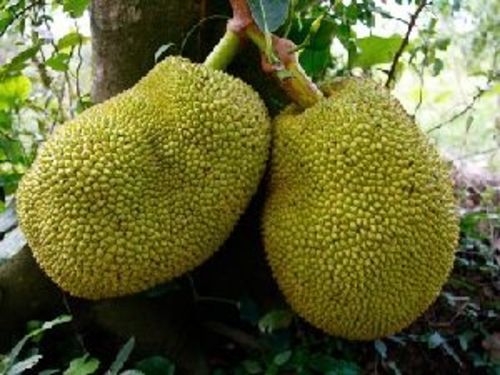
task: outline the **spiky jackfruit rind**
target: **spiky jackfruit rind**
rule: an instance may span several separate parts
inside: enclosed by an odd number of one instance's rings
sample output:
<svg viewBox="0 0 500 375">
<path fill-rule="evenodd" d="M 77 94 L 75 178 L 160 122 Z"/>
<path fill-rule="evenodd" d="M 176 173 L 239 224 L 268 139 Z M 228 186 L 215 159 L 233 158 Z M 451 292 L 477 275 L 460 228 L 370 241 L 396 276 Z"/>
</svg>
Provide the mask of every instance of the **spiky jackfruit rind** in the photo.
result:
<svg viewBox="0 0 500 375">
<path fill-rule="evenodd" d="M 448 169 L 434 148 L 397 101 L 371 81 L 358 79 L 347 79 L 326 87 L 328 98 L 302 112 L 294 106 L 289 107 L 275 120 L 270 185 L 263 218 L 264 241 L 268 259 L 275 277 L 286 298 L 296 312 L 315 326 L 333 335 L 351 339 L 370 340 L 398 332 L 416 319 L 436 298 L 452 267 L 458 234 L 454 195 Z"/>
<path fill-rule="evenodd" d="M 264 104 L 250 86 L 220 71 L 214 71 L 180 58 L 168 58 L 157 66 L 133 88 L 103 103 L 90 108 L 75 119 L 58 128 L 45 144 L 32 167 L 22 180 L 17 194 L 20 223 L 37 261 L 50 278 L 72 295 L 92 299 L 115 297 L 139 292 L 180 275 L 200 264 L 215 252 L 227 237 L 255 191 L 265 167 L 270 141 L 270 123 Z"/>
</svg>

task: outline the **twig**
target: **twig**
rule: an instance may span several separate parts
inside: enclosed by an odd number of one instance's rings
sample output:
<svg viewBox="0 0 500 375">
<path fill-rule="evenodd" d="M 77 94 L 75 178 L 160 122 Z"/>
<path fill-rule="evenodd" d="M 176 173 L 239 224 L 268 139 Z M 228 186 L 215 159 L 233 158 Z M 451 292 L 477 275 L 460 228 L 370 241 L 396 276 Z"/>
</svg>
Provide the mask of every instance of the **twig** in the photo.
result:
<svg viewBox="0 0 500 375">
<path fill-rule="evenodd" d="M 408 23 L 407 31 L 403 40 L 399 48 L 394 57 L 391 67 L 389 71 L 387 80 L 385 86 L 389 88 L 394 78 L 398 62 L 400 58 L 408 44 L 411 33 L 414 27 L 415 27 L 416 21 L 422 11 L 428 3 L 427 0 L 422 0 L 422 1 L 417 8 L 415 12 L 411 17 Z"/>
<path fill-rule="evenodd" d="M 404 25 L 409 25 L 409 21 L 406 20 L 402 18 L 395 16 L 394 16 L 390 13 L 385 11 L 382 9 L 376 7 L 376 8 L 373 9 L 373 13 L 375 13 L 381 15 L 382 17 L 392 19 L 400 22 L 406 24 Z"/>
<path fill-rule="evenodd" d="M 82 35 L 78 44 L 77 49 L 77 53 L 78 61 L 77 66 L 75 72 L 75 81 L 76 93 L 79 100 L 81 100 L 82 95 L 81 92 L 80 77 L 83 64 L 82 48 L 83 42 L 83 37 Z M 75 19 L 74 23 L 76 31 L 76 32 L 80 34 L 80 30 L 78 25 L 78 21 Z"/>
<path fill-rule="evenodd" d="M 455 321 L 462 315 L 469 304 L 469 301 L 466 301 L 459 306 L 452 318 L 448 321 L 434 322 L 430 321 L 428 322 L 429 326 L 437 328 L 444 328 L 452 326 Z"/>
<path fill-rule="evenodd" d="M 89 353 L 85 345 L 82 335 L 80 334 L 74 321 L 72 318 L 71 322 L 75 335 L 77 341 L 79 345 L 81 350 L 85 353 Z M 65 292 L 64 291 L 60 290 L 62 302 L 66 311 L 70 316 L 74 318 L 74 315 L 72 311 L 68 300 Z"/>
<path fill-rule="evenodd" d="M 179 49 L 179 53 L 182 55 L 184 52 L 185 47 L 192 35 L 198 28 L 202 27 L 205 22 L 212 20 L 228 20 L 229 18 L 228 16 L 222 15 L 211 15 L 213 16 L 209 16 L 202 19 L 197 23 L 186 33 L 184 38 Z"/>
<path fill-rule="evenodd" d="M 424 49 L 424 57 L 422 62 L 420 65 L 420 70 L 418 71 L 419 83 L 420 84 L 419 91 L 419 97 L 418 102 L 415 108 L 413 116 L 416 117 L 423 103 L 424 80 L 425 68 L 427 62 L 428 54 L 427 41 L 425 38 Z M 415 69 L 417 70 L 416 66 Z"/>
<path fill-rule="evenodd" d="M 489 91 L 488 87 L 487 89 L 479 89 L 477 92 L 473 97 L 470 103 L 459 112 L 452 116 L 448 119 L 436 125 L 427 131 L 428 134 L 441 128 L 444 126 L 449 124 L 453 122 L 465 114 L 474 107 L 476 103 L 485 93 Z"/>
<path fill-rule="evenodd" d="M 0 37 L 4 35 L 9 27 L 20 17 L 25 15 L 25 13 L 38 6 L 42 7 L 46 6 L 45 1 L 35 1 L 25 7 L 18 12 L 14 14 L 4 27 L 4 31 L 0 33 Z"/>
<path fill-rule="evenodd" d="M 226 325 L 222 323 L 218 322 L 211 321 L 203 324 L 204 327 L 216 333 L 226 337 L 244 347 L 245 347 L 262 351 L 267 348 L 255 338 L 247 333 L 235 328 Z"/>
<path fill-rule="evenodd" d="M 492 153 L 499 152 L 500 150 L 500 148 L 498 147 L 493 147 L 479 152 L 467 154 L 458 158 L 458 160 L 462 160 L 478 156 L 483 155 L 491 154 Z"/>
<path fill-rule="evenodd" d="M 210 302 L 227 304 L 239 309 L 239 305 L 237 301 L 232 300 L 220 297 L 206 296 L 201 296 L 198 292 L 195 285 L 194 280 L 192 276 L 188 274 L 187 278 L 190 284 L 192 293 L 193 299 L 196 303 L 205 302 Z"/>
</svg>

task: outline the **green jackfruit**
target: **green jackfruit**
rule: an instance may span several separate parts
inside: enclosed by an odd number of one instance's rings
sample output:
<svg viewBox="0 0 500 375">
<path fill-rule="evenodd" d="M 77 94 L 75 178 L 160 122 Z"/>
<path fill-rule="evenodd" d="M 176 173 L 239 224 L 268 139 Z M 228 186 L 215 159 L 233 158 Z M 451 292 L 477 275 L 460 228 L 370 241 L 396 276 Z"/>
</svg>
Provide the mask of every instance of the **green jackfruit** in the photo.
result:
<svg viewBox="0 0 500 375">
<path fill-rule="evenodd" d="M 264 244 L 273 273 L 286 298 L 296 312 L 314 325 L 333 335 L 354 339 L 368 340 L 394 333 L 409 325 L 435 300 L 452 267 L 458 231 L 453 190 L 446 165 L 397 101 L 370 80 L 347 79 L 326 88 L 329 97 L 302 112 L 292 105 L 275 119 L 269 193 L 263 216 Z"/>
<path fill-rule="evenodd" d="M 270 141 L 270 123 L 265 106 L 249 85 L 220 71 L 214 71 L 181 58 L 168 58 L 157 66 L 130 90 L 87 110 L 75 119 L 58 128 L 44 145 L 32 167 L 22 180 L 17 194 L 20 223 L 38 263 L 59 286 L 73 295 L 91 299 L 114 297 L 138 292 L 176 277 L 195 267 L 212 255 L 227 237 L 255 191 L 265 167 Z"/>
</svg>

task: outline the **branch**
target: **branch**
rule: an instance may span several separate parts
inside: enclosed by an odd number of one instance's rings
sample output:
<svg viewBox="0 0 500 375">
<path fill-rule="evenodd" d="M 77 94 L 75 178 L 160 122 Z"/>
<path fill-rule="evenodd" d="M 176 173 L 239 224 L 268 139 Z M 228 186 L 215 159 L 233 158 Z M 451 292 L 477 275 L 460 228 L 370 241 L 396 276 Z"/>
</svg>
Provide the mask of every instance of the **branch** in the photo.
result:
<svg viewBox="0 0 500 375">
<path fill-rule="evenodd" d="M 453 122 L 465 114 L 474 107 L 476 103 L 485 93 L 489 91 L 489 89 L 479 89 L 475 95 L 473 97 L 470 103 L 459 112 L 454 115 L 448 119 L 436 125 L 427 131 L 428 134 L 441 128 L 444 126 L 449 124 Z"/>
<path fill-rule="evenodd" d="M 259 351 L 263 351 L 268 348 L 257 339 L 251 335 L 241 330 L 226 325 L 220 322 L 210 321 L 204 323 L 203 326 L 208 329 L 237 343 L 242 346 L 247 348 L 252 349 Z"/>
<path fill-rule="evenodd" d="M 475 157 L 480 156 L 491 154 L 493 154 L 500 151 L 498 147 L 494 147 L 485 150 L 473 153 L 467 154 L 458 158 L 458 160 L 463 160 Z"/>
<path fill-rule="evenodd" d="M 34 8 L 38 6 L 45 6 L 45 1 L 35 1 L 33 2 L 14 14 L 11 19 L 7 21 L 7 23 L 4 27 L 2 32 L 0 32 L 0 37 L 4 35 L 7 31 L 7 30 L 20 16 L 24 17 L 27 12 Z"/>
<path fill-rule="evenodd" d="M 405 36 L 399 48 L 394 57 L 391 67 L 389 71 L 387 80 L 385 85 L 388 89 L 394 79 L 397 65 L 403 53 L 409 42 L 409 39 L 412 31 L 415 26 L 417 19 L 422 11 L 428 4 L 427 0 L 422 0 L 422 1 L 417 8 L 414 14 L 411 16 Z"/>
</svg>

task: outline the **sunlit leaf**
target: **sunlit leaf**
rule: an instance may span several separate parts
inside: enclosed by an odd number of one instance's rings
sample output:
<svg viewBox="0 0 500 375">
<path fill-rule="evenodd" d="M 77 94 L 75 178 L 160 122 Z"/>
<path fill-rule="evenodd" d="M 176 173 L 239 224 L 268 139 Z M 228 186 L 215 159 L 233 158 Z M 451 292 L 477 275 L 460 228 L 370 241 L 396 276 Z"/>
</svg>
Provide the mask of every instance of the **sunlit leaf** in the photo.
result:
<svg viewBox="0 0 500 375">
<path fill-rule="evenodd" d="M 444 67 L 444 63 L 441 59 L 437 58 L 434 61 L 432 69 L 432 72 L 433 76 L 438 76 Z"/>
<path fill-rule="evenodd" d="M 261 366 L 257 361 L 251 360 L 246 360 L 242 362 L 242 365 L 245 370 L 248 374 L 259 374 L 263 372 L 263 370 Z"/>
<path fill-rule="evenodd" d="M 433 332 L 427 339 L 427 343 L 430 349 L 433 349 L 438 347 L 447 341 L 437 332 Z"/>
<path fill-rule="evenodd" d="M 35 56 L 38 52 L 40 48 L 40 45 L 35 45 L 24 50 L 11 59 L 11 61 L 0 68 L 0 80 L 8 74 L 17 73 L 26 67 L 26 62 Z"/>
<path fill-rule="evenodd" d="M 134 337 L 131 337 L 121 349 L 114 360 L 106 374 L 109 375 L 118 375 L 119 371 L 124 367 L 125 363 L 128 359 L 135 345 L 135 341 Z"/>
<path fill-rule="evenodd" d="M 287 350 L 276 355 L 273 359 L 273 363 L 277 365 L 278 366 L 282 366 L 289 361 L 292 355 L 292 351 L 291 350 Z"/>
<path fill-rule="evenodd" d="M 261 331 L 265 333 L 270 333 L 278 329 L 287 328 L 291 323 L 293 317 L 293 313 L 289 310 L 273 310 L 265 315 L 264 317 L 259 320 L 258 326 Z"/>
<path fill-rule="evenodd" d="M 382 359 L 386 359 L 387 357 L 387 347 L 385 343 L 383 341 L 379 340 L 375 340 L 374 345 L 376 350 Z"/>
<path fill-rule="evenodd" d="M 31 356 L 16 363 L 6 372 L 6 375 L 19 375 L 23 374 L 28 370 L 35 366 L 42 358 L 42 355 L 37 354 Z"/>
<path fill-rule="evenodd" d="M 0 35 L 4 32 L 14 19 L 12 12 L 8 9 L 0 11 Z"/>
<path fill-rule="evenodd" d="M 81 34 L 77 32 L 70 32 L 57 41 L 57 48 L 60 50 L 73 47 L 81 43 L 83 43 L 89 40 L 90 39 Z"/>
<path fill-rule="evenodd" d="M 70 55 L 66 53 L 57 53 L 52 56 L 46 61 L 46 65 L 57 71 L 64 71 L 68 70 L 69 66 Z"/>
<path fill-rule="evenodd" d="M 87 8 L 90 2 L 90 0 L 64 0 L 63 5 L 63 9 L 71 15 L 71 17 L 77 18 L 82 16 L 84 12 Z"/>
<path fill-rule="evenodd" d="M 23 75 L 16 76 L 7 78 L 0 82 L 0 110 L 7 110 L 15 107 L 19 105 L 27 99 L 31 91 L 32 87 L 31 82 L 29 78 Z"/>
<path fill-rule="evenodd" d="M 400 47 L 402 42 L 402 38 L 399 34 L 386 38 L 378 36 L 371 36 L 358 39 L 357 43 L 359 50 L 352 58 L 352 66 L 367 69 L 376 64 L 389 63 L 393 60 L 396 53 Z"/>
<path fill-rule="evenodd" d="M 87 375 L 94 374 L 98 368 L 100 363 L 98 359 L 90 357 L 87 353 L 83 356 L 75 359 L 71 361 L 69 367 L 64 371 L 63 375 Z"/>
</svg>

